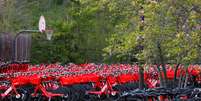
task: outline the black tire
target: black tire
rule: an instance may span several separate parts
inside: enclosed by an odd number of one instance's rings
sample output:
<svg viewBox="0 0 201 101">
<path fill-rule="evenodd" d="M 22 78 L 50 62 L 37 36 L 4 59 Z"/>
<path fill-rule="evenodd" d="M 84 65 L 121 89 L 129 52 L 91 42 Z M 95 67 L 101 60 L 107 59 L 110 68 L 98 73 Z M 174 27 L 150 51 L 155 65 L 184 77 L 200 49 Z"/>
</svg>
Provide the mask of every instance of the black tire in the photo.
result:
<svg viewBox="0 0 201 101">
<path fill-rule="evenodd" d="M 126 99 L 126 101 L 143 101 L 143 99 L 138 97 L 131 96 L 127 96 Z"/>
<path fill-rule="evenodd" d="M 12 99 L 15 101 L 27 101 L 29 95 L 27 91 L 26 90 L 22 88 L 18 88 L 17 91 L 19 93 L 20 97 L 18 99 L 17 95 L 12 96 Z"/>
<path fill-rule="evenodd" d="M 89 95 L 85 93 L 87 92 L 85 91 L 88 91 L 92 89 L 92 86 L 89 84 L 81 84 L 77 85 L 73 85 L 71 89 L 73 90 L 71 90 L 72 92 L 71 96 L 73 97 L 73 101 L 89 101 Z"/>
<path fill-rule="evenodd" d="M 120 99 L 120 94 L 118 93 L 115 94 L 117 95 L 109 95 L 109 100 L 112 101 L 116 101 L 116 100 Z"/>
<path fill-rule="evenodd" d="M 73 98 L 71 89 L 68 87 L 62 87 L 64 96 L 63 97 L 62 99 L 65 101 L 73 101 Z"/>
</svg>

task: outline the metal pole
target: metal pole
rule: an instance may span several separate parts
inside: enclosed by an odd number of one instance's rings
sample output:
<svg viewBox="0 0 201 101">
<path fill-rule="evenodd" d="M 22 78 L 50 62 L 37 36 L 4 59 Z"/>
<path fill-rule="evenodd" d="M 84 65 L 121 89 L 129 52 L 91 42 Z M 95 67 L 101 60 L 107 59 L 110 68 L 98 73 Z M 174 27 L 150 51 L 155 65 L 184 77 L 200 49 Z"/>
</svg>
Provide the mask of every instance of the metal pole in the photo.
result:
<svg viewBox="0 0 201 101">
<path fill-rule="evenodd" d="M 17 33 L 29 32 L 27 33 L 39 33 L 41 31 L 37 30 L 21 30 Z"/>
</svg>

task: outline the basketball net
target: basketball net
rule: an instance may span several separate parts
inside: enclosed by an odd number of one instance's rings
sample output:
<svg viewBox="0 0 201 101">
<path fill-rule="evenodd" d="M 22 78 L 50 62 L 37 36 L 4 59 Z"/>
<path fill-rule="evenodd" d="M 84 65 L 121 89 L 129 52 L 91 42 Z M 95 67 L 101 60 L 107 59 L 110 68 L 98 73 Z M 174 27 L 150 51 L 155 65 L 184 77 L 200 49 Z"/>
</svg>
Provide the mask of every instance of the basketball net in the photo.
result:
<svg viewBox="0 0 201 101">
<path fill-rule="evenodd" d="M 53 31 L 54 30 L 45 30 L 47 40 L 51 40 L 52 39 Z"/>
</svg>

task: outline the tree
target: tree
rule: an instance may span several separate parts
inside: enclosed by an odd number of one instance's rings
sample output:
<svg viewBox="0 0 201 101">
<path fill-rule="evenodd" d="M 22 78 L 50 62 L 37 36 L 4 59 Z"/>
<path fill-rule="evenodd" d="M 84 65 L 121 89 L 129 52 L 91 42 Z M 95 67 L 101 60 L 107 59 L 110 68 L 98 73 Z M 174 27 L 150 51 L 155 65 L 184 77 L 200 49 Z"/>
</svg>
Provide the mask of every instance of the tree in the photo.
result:
<svg viewBox="0 0 201 101">
<path fill-rule="evenodd" d="M 160 44 L 160 51 L 164 58 L 164 63 L 190 63 L 198 61 L 199 56 L 200 52 L 199 53 L 200 47 L 199 49 L 200 36 L 198 33 L 201 31 L 194 28 L 201 23 L 198 21 L 200 16 L 199 9 L 201 9 L 197 6 L 201 4 L 197 0 L 179 1 L 174 1 L 162 0 L 164 1 L 152 2 L 147 1 L 141 4 L 144 10 L 145 21 L 144 25 L 144 31 L 136 28 L 140 28 L 141 24 L 139 19 L 134 21 L 139 22 L 136 27 L 134 31 L 128 33 L 126 36 L 127 37 L 131 38 L 131 40 L 124 40 L 121 44 L 115 43 L 110 43 L 108 47 L 105 48 L 107 53 L 113 48 L 110 46 L 117 46 L 121 51 L 117 50 L 113 50 L 113 53 L 117 53 L 122 55 L 128 52 L 134 54 L 138 61 L 141 60 L 147 63 L 160 63 L 160 56 L 158 53 L 158 48 L 157 44 Z M 140 45 L 144 46 L 143 47 L 143 51 L 140 51 L 133 53 L 129 51 L 137 48 L 136 47 Z M 135 44 L 137 43 L 136 38 L 142 35 L 144 39 L 140 44 Z M 119 35 L 118 38 L 111 37 L 109 40 L 115 40 L 124 39 L 125 36 Z M 140 14 L 134 16 L 134 18 L 139 18 Z M 132 44 L 128 43 L 132 40 Z M 127 27 L 126 30 L 130 30 Z"/>
</svg>

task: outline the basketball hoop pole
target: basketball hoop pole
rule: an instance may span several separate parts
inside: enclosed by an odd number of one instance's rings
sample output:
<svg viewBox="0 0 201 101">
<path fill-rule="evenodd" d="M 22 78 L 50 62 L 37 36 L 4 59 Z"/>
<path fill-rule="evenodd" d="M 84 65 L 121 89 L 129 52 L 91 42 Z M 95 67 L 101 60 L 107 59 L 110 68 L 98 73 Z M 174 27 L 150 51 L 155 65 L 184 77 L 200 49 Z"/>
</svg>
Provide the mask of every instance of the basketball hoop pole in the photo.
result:
<svg viewBox="0 0 201 101">
<path fill-rule="evenodd" d="M 40 31 L 38 30 L 21 30 L 17 33 L 27 32 L 30 33 L 40 33 Z"/>
<path fill-rule="evenodd" d="M 15 50 L 18 50 L 17 46 L 18 44 L 22 45 L 19 47 L 21 48 L 23 52 L 20 51 L 20 53 L 19 54 L 15 52 L 19 52 L 17 51 L 15 51 L 14 57 L 13 60 L 15 62 L 29 62 L 30 59 L 26 57 L 31 57 L 28 55 L 28 51 L 29 53 L 30 51 L 27 47 L 24 46 L 27 46 L 29 46 L 27 45 L 31 46 L 31 39 L 32 39 L 31 35 L 34 33 L 39 33 L 46 34 L 47 40 L 51 40 L 52 34 L 53 34 L 53 30 L 49 29 L 46 29 L 46 25 L 44 16 L 41 16 L 39 22 L 38 28 L 40 29 L 36 30 L 28 30 L 22 29 L 18 31 L 16 36 L 15 37 L 15 42 L 13 46 Z M 18 40 L 22 40 L 24 38 L 27 40 L 23 41 L 19 41 L 18 43 Z M 22 55 L 19 58 L 18 55 L 20 54 Z M 23 48 L 23 46 L 26 47 L 24 49 Z M 20 61 L 17 60 L 21 59 L 20 60 Z M 19 37 L 20 39 L 17 38 Z M 29 37 L 29 41 L 28 39 Z M 26 44 L 24 45 L 23 44 Z"/>
</svg>

